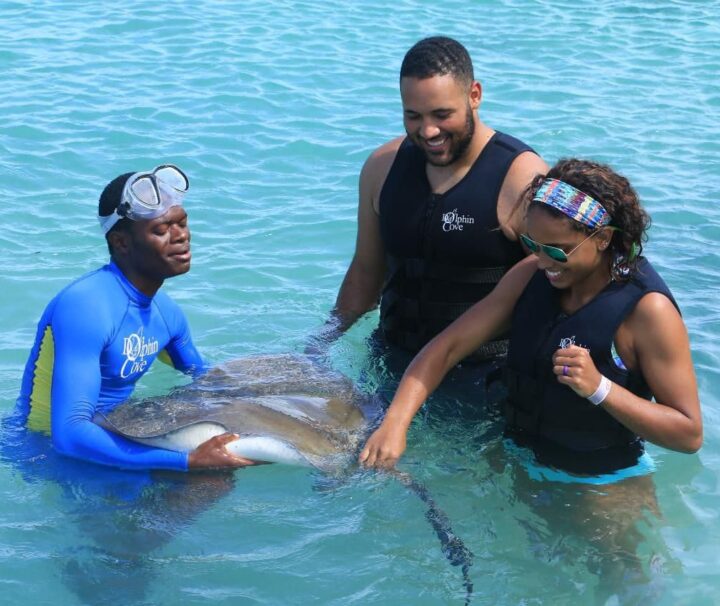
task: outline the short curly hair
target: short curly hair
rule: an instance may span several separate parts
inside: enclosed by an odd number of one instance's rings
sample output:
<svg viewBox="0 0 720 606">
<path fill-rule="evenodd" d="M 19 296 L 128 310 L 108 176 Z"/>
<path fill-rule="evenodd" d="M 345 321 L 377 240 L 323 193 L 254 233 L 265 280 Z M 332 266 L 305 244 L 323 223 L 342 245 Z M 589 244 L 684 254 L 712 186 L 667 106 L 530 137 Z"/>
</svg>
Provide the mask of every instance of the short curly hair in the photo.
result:
<svg viewBox="0 0 720 606">
<path fill-rule="evenodd" d="M 594 230 L 578 222 L 571 219 L 556 208 L 532 200 L 545 178 L 559 179 L 599 201 L 611 217 L 610 225 L 619 229 L 613 233 L 610 245 L 610 249 L 616 261 L 613 265 L 613 278 L 624 279 L 635 269 L 638 258 L 641 254 L 651 221 L 650 217 L 642 207 L 638 195 L 626 177 L 617 173 L 608 165 L 588 160 L 567 158 L 559 160 L 545 175 L 539 175 L 534 178 L 521 197 L 518 206 L 528 209 L 539 208 L 553 216 L 566 219 L 573 229 L 589 234 Z"/>
<path fill-rule="evenodd" d="M 465 47 L 457 41 L 451 38 L 443 36 L 436 36 L 423 39 L 416 43 L 406 54 L 403 60 L 400 71 L 400 78 L 409 77 L 420 79 L 424 79 L 436 76 L 452 75 L 457 81 L 468 87 L 474 82 L 473 65 L 469 54 Z"/>
</svg>

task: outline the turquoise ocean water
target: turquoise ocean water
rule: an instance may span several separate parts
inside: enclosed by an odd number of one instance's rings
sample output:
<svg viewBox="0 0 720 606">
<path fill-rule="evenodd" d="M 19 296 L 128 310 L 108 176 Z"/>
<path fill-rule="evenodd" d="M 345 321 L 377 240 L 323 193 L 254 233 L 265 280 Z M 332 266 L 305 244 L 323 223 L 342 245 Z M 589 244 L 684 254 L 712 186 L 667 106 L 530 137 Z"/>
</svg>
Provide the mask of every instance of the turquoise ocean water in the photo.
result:
<svg viewBox="0 0 720 606">
<path fill-rule="evenodd" d="M 706 444 L 696 456 L 649 447 L 657 468 L 647 487 L 619 496 L 529 480 L 482 423 L 416 421 L 402 467 L 423 481 L 473 554 L 474 604 L 720 604 L 720 399 L 720 301 L 718 297 L 720 222 L 720 4 L 716 1 L 539 1 L 257 2 L 80 2 L 0 2 L 0 415 L 11 411 L 37 321 L 50 296 L 72 279 L 106 261 L 107 252 L 95 218 L 97 195 L 108 180 L 122 172 L 174 161 L 187 171 L 192 183 L 187 202 L 193 232 L 194 268 L 165 287 L 185 307 L 198 347 L 214 363 L 244 355 L 302 350 L 305 337 L 326 318 L 354 248 L 357 174 L 373 148 L 402 132 L 397 76 L 403 54 L 419 37 L 449 34 L 468 46 L 484 89 L 481 116 L 488 124 L 530 142 L 549 162 L 571 154 L 606 161 L 631 178 L 654 219 L 647 251 L 679 300 L 690 333 L 704 412 Z M 365 473 L 337 486 L 304 469 L 274 466 L 183 482 L 169 477 L 144 486 L 136 476 L 65 462 L 49 455 L 21 467 L 0 461 L 0 594 L 4 604 L 463 604 L 462 575 L 444 559 L 418 498 L 387 477 Z M 377 319 L 372 313 L 333 348 L 333 365 L 357 379 L 366 361 L 366 339 Z M 158 367 L 142 382 L 140 395 L 156 394 L 180 379 Z"/>
</svg>

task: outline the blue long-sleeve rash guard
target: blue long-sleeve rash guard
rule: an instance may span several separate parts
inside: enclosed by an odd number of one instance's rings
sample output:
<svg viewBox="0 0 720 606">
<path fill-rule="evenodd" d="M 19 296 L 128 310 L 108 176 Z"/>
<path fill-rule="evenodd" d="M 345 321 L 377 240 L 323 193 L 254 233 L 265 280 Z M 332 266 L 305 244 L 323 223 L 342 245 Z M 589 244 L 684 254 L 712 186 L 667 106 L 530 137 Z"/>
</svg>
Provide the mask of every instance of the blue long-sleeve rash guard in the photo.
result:
<svg viewBox="0 0 720 606">
<path fill-rule="evenodd" d="M 60 292 L 48 305 L 39 323 L 35 342 L 25 369 L 20 395 L 17 402 L 18 411 L 29 429 L 49 433 L 55 448 L 65 455 L 106 465 L 132 469 L 156 469 L 187 470 L 187 454 L 149 447 L 127 440 L 96 425 L 92 420 L 95 412 L 107 412 L 130 396 L 136 383 L 147 371 L 157 356 L 164 350 L 175 368 L 184 372 L 196 374 L 204 369 L 203 360 L 193 344 L 186 319 L 178 306 L 161 291 L 151 298 L 138 291 L 113 262 L 78 279 Z"/>
</svg>

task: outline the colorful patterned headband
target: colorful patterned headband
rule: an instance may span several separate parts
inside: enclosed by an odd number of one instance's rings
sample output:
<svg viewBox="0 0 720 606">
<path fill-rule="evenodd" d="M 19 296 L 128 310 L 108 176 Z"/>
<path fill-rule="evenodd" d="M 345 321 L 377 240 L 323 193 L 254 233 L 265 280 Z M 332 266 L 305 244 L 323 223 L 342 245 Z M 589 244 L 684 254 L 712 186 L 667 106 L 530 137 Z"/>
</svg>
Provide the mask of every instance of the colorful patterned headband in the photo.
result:
<svg viewBox="0 0 720 606">
<path fill-rule="evenodd" d="M 543 203 L 560 211 L 568 217 L 593 229 L 606 226 L 610 223 L 611 217 L 602 205 L 595 199 L 565 182 L 555 179 L 545 179 L 534 196 L 533 202 Z"/>
</svg>

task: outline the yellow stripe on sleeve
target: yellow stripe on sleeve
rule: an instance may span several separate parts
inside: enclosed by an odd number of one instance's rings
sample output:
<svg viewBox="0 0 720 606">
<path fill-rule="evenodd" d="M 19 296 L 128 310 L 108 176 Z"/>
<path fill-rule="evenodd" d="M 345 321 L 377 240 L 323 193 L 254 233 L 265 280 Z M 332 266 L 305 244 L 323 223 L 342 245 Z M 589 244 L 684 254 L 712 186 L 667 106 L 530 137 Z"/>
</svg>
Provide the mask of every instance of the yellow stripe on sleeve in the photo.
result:
<svg viewBox="0 0 720 606">
<path fill-rule="evenodd" d="M 174 364 L 171 358 L 166 349 L 162 349 L 158 355 L 157 359 L 171 367 L 174 368 Z"/>
<path fill-rule="evenodd" d="M 52 381 L 54 362 L 54 340 L 51 328 L 48 324 L 45 330 L 40 346 L 38 355 L 35 365 L 32 390 L 30 397 L 30 411 L 27 422 L 27 427 L 32 430 L 50 434 L 51 430 L 50 414 Z"/>
</svg>

